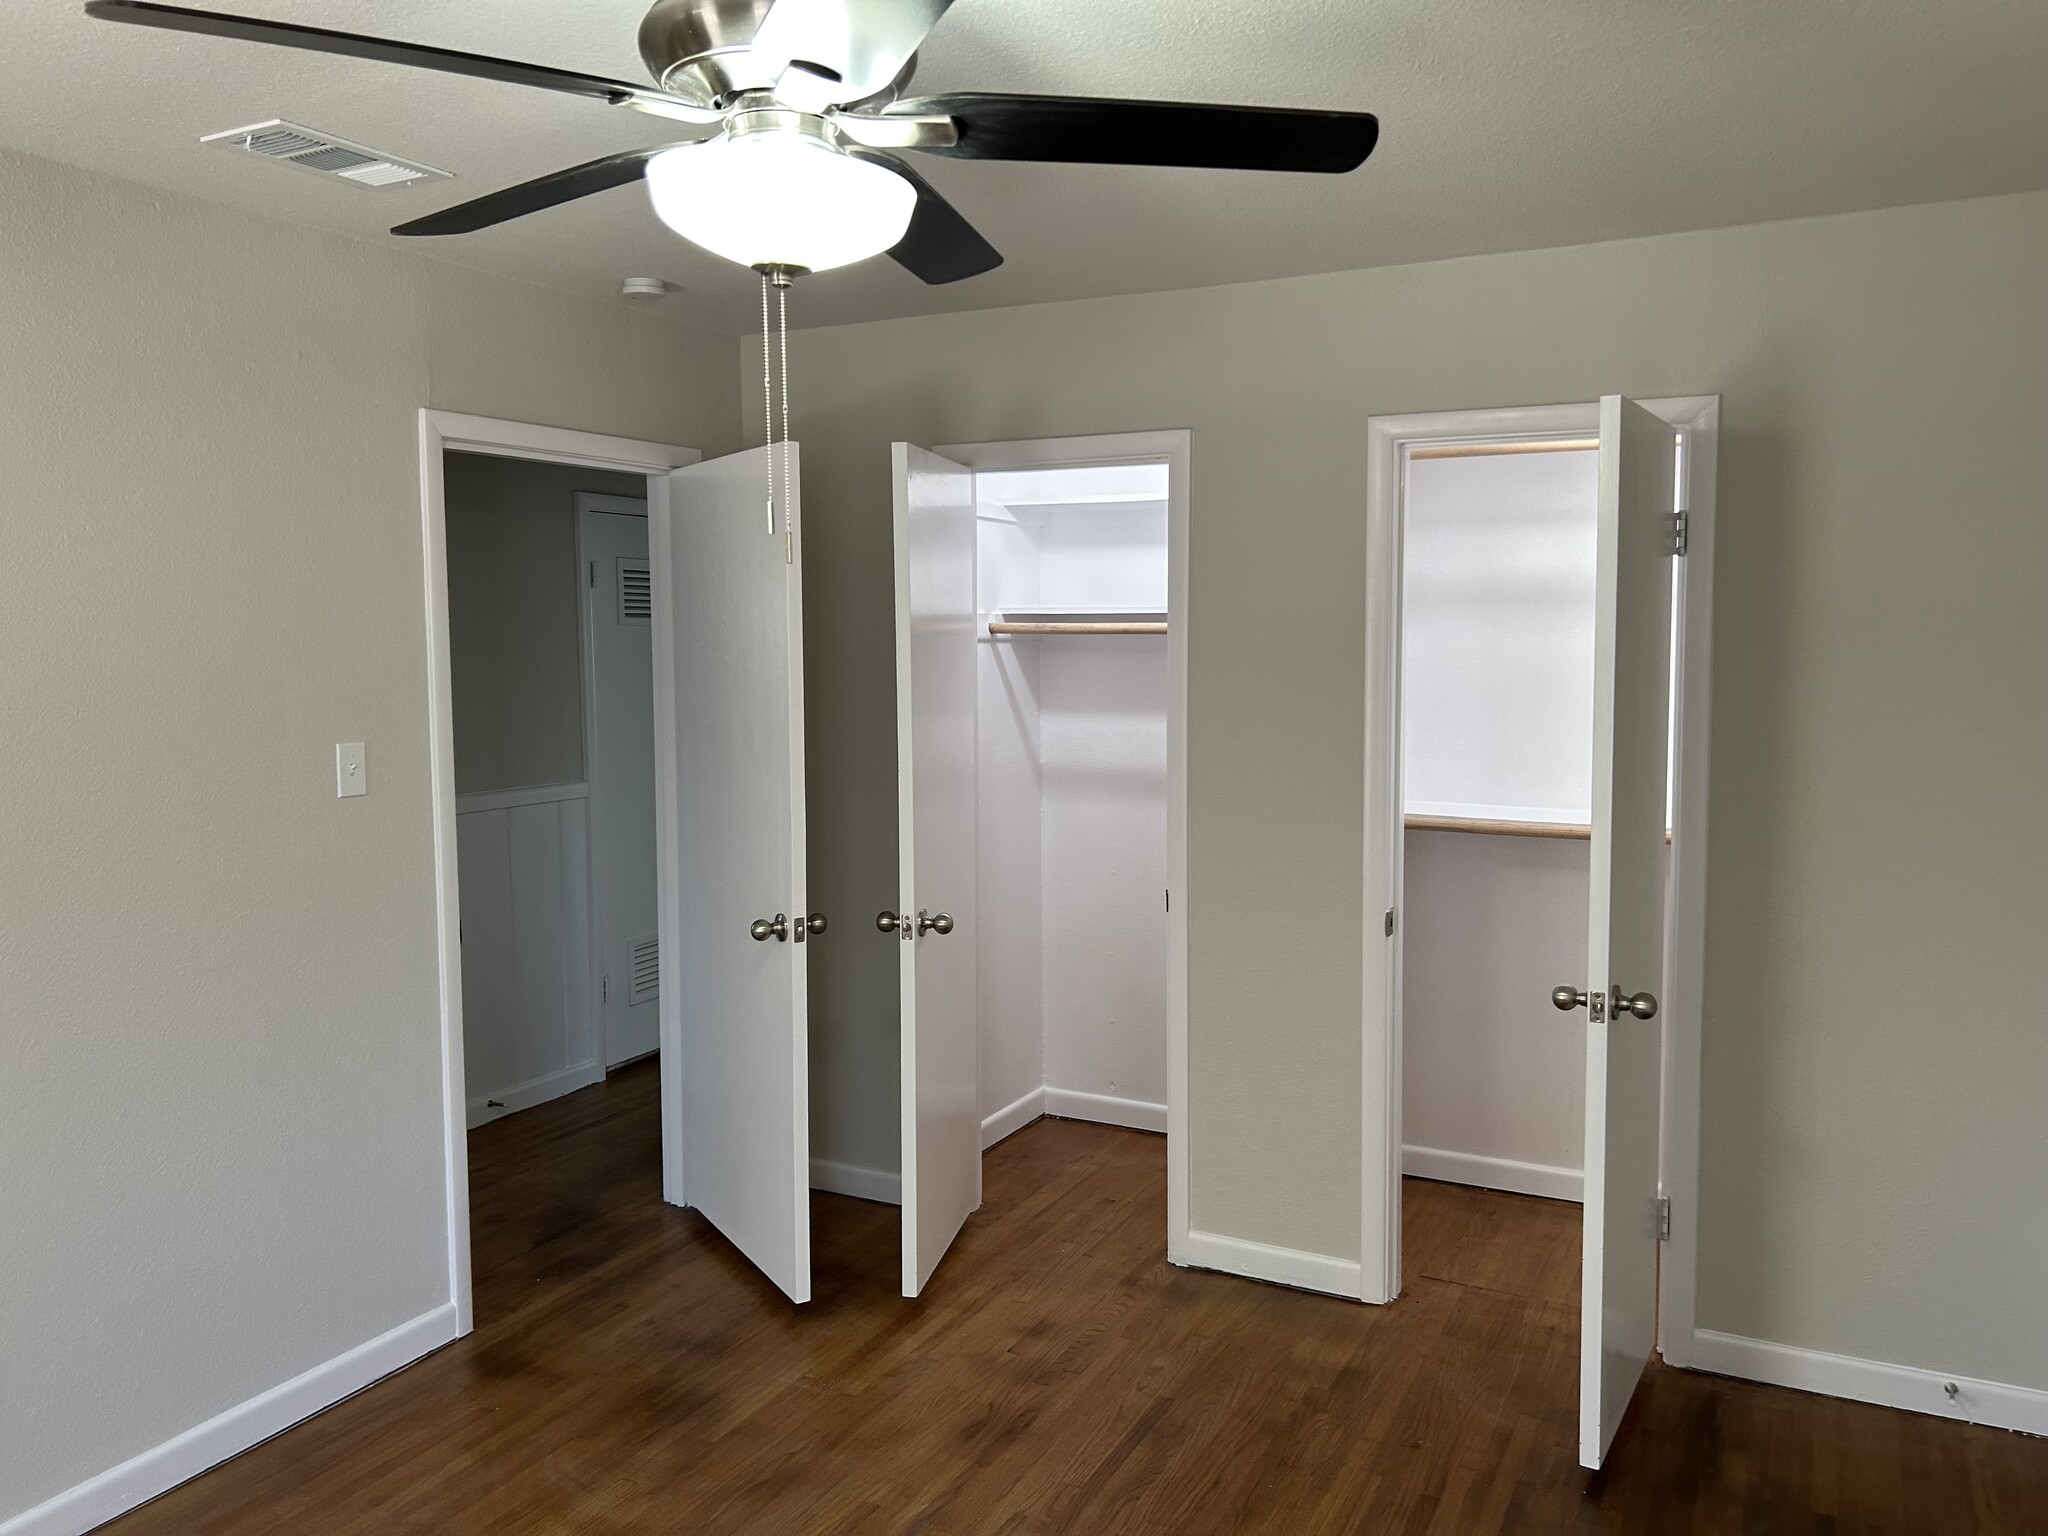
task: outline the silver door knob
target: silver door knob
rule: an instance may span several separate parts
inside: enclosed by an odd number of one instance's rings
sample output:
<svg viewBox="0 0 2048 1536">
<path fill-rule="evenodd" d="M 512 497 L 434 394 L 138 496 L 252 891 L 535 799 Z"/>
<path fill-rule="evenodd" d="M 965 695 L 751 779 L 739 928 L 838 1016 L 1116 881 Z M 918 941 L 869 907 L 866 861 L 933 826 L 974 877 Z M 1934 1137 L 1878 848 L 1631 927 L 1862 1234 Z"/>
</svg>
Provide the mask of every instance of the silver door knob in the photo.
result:
<svg viewBox="0 0 2048 1536">
<path fill-rule="evenodd" d="M 942 936 L 949 934 L 953 931 L 954 923 L 950 915 L 944 912 L 929 917 L 925 909 L 920 909 L 917 918 L 917 932 L 921 935 L 929 931 L 936 932 Z"/>
<path fill-rule="evenodd" d="M 1611 1014 L 1617 1018 L 1626 1011 L 1641 1020 L 1653 1019 L 1658 1011 L 1658 1001 L 1654 995 L 1644 990 L 1631 995 L 1624 994 L 1617 984 L 1613 990 Z"/>
<path fill-rule="evenodd" d="M 887 909 L 877 914 L 876 925 L 879 930 L 884 933 L 890 933 L 897 930 L 902 921 L 896 913 Z"/>
<path fill-rule="evenodd" d="M 817 912 L 813 912 L 808 915 L 804 925 L 809 933 L 813 935 L 821 934 L 827 930 L 827 920 L 824 914 Z"/>
<path fill-rule="evenodd" d="M 778 913 L 772 922 L 766 919 L 758 919 L 751 924 L 750 933 L 754 940 L 764 942 L 772 936 L 780 941 L 786 941 L 788 937 L 788 920 L 786 914 Z"/>
<path fill-rule="evenodd" d="M 1561 985 L 1552 989 L 1551 1000 L 1554 1006 L 1560 1010 L 1568 1011 L 1572 1008 L 1586 1006 L 1589 997 L 1586 992 L 1567 985 Z"/>
</svg>

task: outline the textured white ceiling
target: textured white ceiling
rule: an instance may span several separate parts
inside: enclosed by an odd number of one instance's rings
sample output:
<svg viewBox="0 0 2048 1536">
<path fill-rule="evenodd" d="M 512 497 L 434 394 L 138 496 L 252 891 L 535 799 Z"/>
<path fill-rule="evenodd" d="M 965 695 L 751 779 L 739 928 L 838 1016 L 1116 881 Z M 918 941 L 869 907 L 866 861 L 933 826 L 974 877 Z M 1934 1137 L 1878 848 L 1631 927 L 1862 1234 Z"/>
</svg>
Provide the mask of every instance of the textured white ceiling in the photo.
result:
<svg viewBox="0 0 2048 1536">
<path fill-rule="evenodd" d="M 1009 258 L 993 275 L 928 289 L 884 259 L 804 281 L 791 304 L 800 325 L 1193 286 L 2048 187 L 2048 0 L 1236 0 L 958 0 L 923 52 L 917 88 L 1042 91 L 1375 110 L 1383 121 L 1381 149 L 1350 177 L 957 162 L 918 157 L 920 168 Z M 347 60 L 86 22 L 78 0 L 0 0 L 0 144 L 288 220 L 376 238 L 402 219 L 613 150 L 663 141 L 659 121 L 568 98 Z M 433 242 L 439 256 L 607 298 L 626 274 L 662 275 L 685 290 L 660 302 L 671 313 L 742 331 L 757 312 L 756 280 L 666 233 L 635 189 L 621 189 L 486 232 Z M 214 7 L 642 79 L 633 40 L 642 0 L 212 0 Z M 458 173 L 423 188 L 376 192 L 196 145 L 198 136 L 276 115 Z"/>
</svg>

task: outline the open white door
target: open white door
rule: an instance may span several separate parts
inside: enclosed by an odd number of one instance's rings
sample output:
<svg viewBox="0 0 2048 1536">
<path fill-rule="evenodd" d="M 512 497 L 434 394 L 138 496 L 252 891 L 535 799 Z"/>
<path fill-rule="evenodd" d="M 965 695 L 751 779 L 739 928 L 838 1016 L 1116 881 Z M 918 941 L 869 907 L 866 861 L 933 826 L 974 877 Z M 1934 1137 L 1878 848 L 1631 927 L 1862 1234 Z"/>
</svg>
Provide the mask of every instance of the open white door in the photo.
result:
<svg viewBox="0 0 2048 1536">
<path fill-rule="evenodd" d="M 1663 989 L 1667 853 L 1666 839 L 1675 445 L 1673 427 L 1628 399 L 1611 395 L 1600 402 L 1600 434 L 1589 951 L 1583 1001 L 1588 1008 L 1581 1364 L 1581 1462 L 1599 1468 L 1655 1345 L 1657 1313 L 1661 1022 L 1653 989 Z"/>
<path fill-rule="evenodd" d="M 703 1214 L 795 1302 L 810 1298 L 806 876 L 800 543 L 792 494 L 788 532 L 766 513 L 768 472 L 764 449 L 681 468 L 653 484 L 650 531 L 655 593 L 656 809 L 661 904 L 660 985 L 666 1194 Z"/>
<path fill-rule="evenodd" d="M 903 1294 L 917 1296 L 981 1197 L 975 911 L 977 868 L 976 753 L 976 515 L 972 472 L 917 447 L 898 442 L 894 447 L 900 868 L 900 910 L 882 921 L 901 941 L 901 1169 Z"/>
</svg>

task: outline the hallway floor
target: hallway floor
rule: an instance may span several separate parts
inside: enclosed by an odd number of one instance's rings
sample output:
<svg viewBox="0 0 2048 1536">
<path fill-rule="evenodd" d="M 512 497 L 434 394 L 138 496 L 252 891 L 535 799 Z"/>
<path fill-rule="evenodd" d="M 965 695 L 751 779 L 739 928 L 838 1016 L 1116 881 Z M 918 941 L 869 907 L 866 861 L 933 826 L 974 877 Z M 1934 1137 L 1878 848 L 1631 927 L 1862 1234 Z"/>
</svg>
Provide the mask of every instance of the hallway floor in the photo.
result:
<svg viewBox="0 0 2048 1536">
<path fill-rule="evenodd" d="M 1412 1180 L 1407 1191 L 1407 1295 L 1382 1309 L 1170 1266 L 1164 1261 L 1165 1145 L 1157 1136 L 1067 1121 L 1038 1121 L 987 1154 L 984 1203 L 920 1301 L 898 1297 L 895 1208 L 827 1195 L 814 1196 L 815 1303 L 791 1307 L 698 1216 L 661 1203 L 653 1064 L 471 1133 L 477 1332 L 107 1528 L 121 1536 L 538 1533 L 1202 1533 L 1956 1533 L 2048 1531 L 2048 1441 L 1675 1370 L 1651 1369 L 1605 1474 L 1590 1479 L 1575 1466 L 1577 1207 Z"/>
</svg>

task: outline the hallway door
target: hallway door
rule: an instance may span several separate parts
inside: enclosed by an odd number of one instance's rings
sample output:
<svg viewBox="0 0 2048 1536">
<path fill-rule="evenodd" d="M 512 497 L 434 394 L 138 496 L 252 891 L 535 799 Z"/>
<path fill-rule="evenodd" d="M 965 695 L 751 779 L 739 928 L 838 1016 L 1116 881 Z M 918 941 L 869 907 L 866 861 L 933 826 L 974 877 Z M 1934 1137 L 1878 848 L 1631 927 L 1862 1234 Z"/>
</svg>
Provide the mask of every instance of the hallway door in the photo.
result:
<svg viewBox="0 0 2048 1536">
<path fill-rule="evenodd" d="M 652 587 L 645 500 L 581 492 L 577 497 L 579 551 L 583 560 L 583 630 L 592 874 L 592 916 L 597 954 L 601 1059 L 608 1069 L 657 1050 L 659 1038 L 657 906 L 655 855 L 653 698 L 651 629 Z"/>
</svg>

